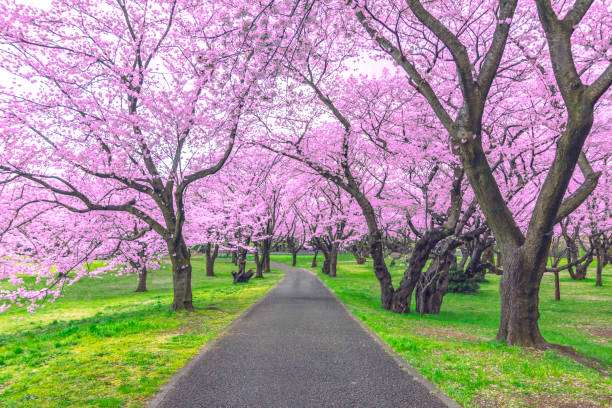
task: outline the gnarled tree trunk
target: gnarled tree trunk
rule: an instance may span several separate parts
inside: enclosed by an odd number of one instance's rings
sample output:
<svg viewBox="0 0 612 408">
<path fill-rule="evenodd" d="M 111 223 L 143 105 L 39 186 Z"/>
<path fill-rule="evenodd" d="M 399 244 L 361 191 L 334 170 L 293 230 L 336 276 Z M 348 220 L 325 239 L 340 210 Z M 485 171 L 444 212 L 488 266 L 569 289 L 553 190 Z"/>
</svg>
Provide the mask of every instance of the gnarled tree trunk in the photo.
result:
<svg viewBox="0 0 612 408">
<path fill-rule="evenodd" d="M 138 284 L 136 289 L 135 292 L 143 292 L 147 291 L 147 277 L 148 271 L 146 266 L 144 266 L 140 269 L 140 273 L 138 273 Z"/>
<path fill-rule="evenodd" d="M 317 260 L 318 250 L 315 250 L 314 253 L 311 264 L 311 267 L 315 268 L 316 266 L 317 268 Z"/>
<path fill-rule="evenodd" d="M 263 269 L 264 273 L 270 273 L 271 268 L 270 265 L 270 255 L 272 244 L 272 238 L 268 238 L 263 240 L 262 249 L 262 253 Z"/>
<path fill-rule="evenodd" d="M 322 273 L 326 275 L 329 275 L 330 273 L 330 266 L 331 268 L 330 261 L 330 255 L 329 251 L 323 249 L 324 261 L 322 268 Z"/>
<path fill-rule="evenodd" d="M 421 275 L 416 287 L 415 299 L 417 312 L 421 315 L 426 314 L 439 314 L 441 307 L 443 298 L 447 291 L 449 279 L 449 271 L 451 264 L 456 263 L 456 257 L 454 253 L 461 241 L 451 238 L 439 243 L 438 253 L 430 264 L 426 272 Z"/>
<path fill-rule="evenodd" d="M 338 249 L 338 244 L 334 243 L 329 254 L 329 276 L 332 277 L 336 277 L 337 275 L 337 271 Z"/>
<path fill-rule="evenodd" d="M 546 347 L 547 343 L 543 338 L 538 326 L 539 312 L 539 291 L 544 265 L 529 265 L 525 260 L 524 249 L 520 247 L 505 250 L 503 254 L 504 262 L 504 271 L 500 284 L 501 307 L 500 324 L 497 336 L 498 340 L 509 345 L 516 344 L 538 348 Z"/>
<path fill-rule="evenodd" d="M 218 254 L 219 246 L 217 245 L 214 246 L 214 250 L 211 251 L 211 248 L 212 244 L 206 244 L 205 246 L 206 264 L 206 276 L 211 277 L 215 276 L 214 273 L 214 265 L 216 258 Z"/>
<path fill-rule="evenodd" d="M 192 269 L 190 261 L 190 252 L 183 238 L 179 237 L 178 239 L 167 241 L 172 267 L 173 283 L 174 294 L 172 305 L 172 310 L 181 310 L 194 311 L 192 300 L 191 279 Z"/>
<path fill-rule="evenodd" d="M 239 274 L 243 274 L 246 270 L 246 264 L 247 250 L 243 248 L 238 248 L 237 253 L 237 260 L 238 272 Z"/>
<path fill-rule="evenodd" d="M 259 278 L 257 279 L 263 278 L 263 259 L 260 258 L 258 249 L 256 250 L 254 254 L 254 260 L 256 265 L 256 269 L 255 278 Z"/>
</svg>

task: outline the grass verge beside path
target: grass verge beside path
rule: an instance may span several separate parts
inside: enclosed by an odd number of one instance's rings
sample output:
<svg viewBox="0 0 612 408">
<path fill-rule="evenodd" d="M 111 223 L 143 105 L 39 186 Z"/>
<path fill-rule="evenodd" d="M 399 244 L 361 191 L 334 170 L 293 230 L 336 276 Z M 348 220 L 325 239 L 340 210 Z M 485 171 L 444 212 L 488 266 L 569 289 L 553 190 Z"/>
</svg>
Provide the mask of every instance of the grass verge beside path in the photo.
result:
<svg viewBox="0 0 612 408">
<path fill-rule="evenodd" d="M 488 283 L 483 283 L 477 295 L 446 294 L 440 314 L 420 317 L 413 312 L 409 315 L 399 315 L 383 310 L 380 304 L 380 289 L 370 265 L 357 266 L 350 254 L 342 254 L 339 258 L 337 279 L 320 274 L 320 268 L 310 268 L 312 256 L 300 255 L 296 266 L 316 271 L 321 278 L 339 297 L 355 315 L 363 321 L 416 369 L 446 393 L 465 407 L 612 407 L 612 380 L 552 350 L 542 352 L 503 345 L 494 341 L 499 322 L 499 276 L 487 275 Z M 561 284 L 561 302 L 554 302 L 554 276 L 546 274 L 542 283 L 540 298 L 540 327 L 547 341 L 573 346 L 580 353 L 602 360 L 612 368 L 612 268 L 608 267 L 604 272 L 604 287 L 594 287 L 595 270 L 590 269 L 586 281 L 573 281 L 562 273 Z M 400 281 L 404 268 L 400 266 L 391 269 L 395 285 Z M 272 259 L 291 265 L 291 256 L 275 255 Z"/>
<path fill-rule="evenodd" d="M 266 293 L 282 276 L 279 271 L 273 271 L 262 279 L 253 279 L 247 284 L 233 285 L 230 273 L 233 265 L 221 262 L 215 265 L 216 278 L 205 277 L 204 262 L 201 258 L 193 258 L 193 294 L 196 313 L 174 313 L 170 311 L 172 281 L 169 267 L 149 274 L 149 292 L 135 294 L 136 280 L 135 276 L 107 277 L 100 279 L 84 279 L 66 290 L 64 297 L 31 315 L 24 310 L 13 310 L 0 314 L 0 407 L 142 407 L 153 394 L 206 343 L 250 305 Z"/>
</svg>

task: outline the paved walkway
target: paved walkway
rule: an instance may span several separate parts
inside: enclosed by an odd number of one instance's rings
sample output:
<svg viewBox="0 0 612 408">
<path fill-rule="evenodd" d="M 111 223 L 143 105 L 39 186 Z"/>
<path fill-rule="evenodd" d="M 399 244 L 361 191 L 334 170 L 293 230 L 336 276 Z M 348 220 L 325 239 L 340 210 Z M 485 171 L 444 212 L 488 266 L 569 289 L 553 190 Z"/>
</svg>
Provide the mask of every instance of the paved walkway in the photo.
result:
<svg viewBox="0 0 612 408">
<path fill-rule="evenodd" d="M 305 271 L 275 263 L 274 268 L 285 270 L 286 275 L 281 283 L 205 352 L 198 355 L 152 403 L 151 407 L 255 407 L 259 408 L 278 407 L 294 408 L 299 407 L 447 407 L 443 403 L 397 364 L 395 360 L 354 320 L 316 277 Z"/>
</svg>

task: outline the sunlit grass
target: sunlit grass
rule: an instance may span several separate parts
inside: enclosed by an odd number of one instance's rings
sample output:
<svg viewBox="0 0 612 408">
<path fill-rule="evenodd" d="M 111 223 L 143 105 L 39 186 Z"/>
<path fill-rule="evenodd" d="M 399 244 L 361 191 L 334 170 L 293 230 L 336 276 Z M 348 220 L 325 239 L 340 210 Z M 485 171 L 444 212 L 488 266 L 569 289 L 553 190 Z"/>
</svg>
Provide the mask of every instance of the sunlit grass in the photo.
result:
<svg viewBox="0 0 612 408">
<path fill-rule="evenodd" d="M 461 404 L 467 407 L 555 407 L 559 406 L 603 407 L 612 405 L 612 379 L 601 374 L 553 351 L 537 351 L 505 346 L 494 341 L 499 322 L 499 276 L 487 275 L 488 283 L 483 283 L 477 295 L 446 294 L 440 314 L 420 317 L 416 314 L 400 315 L 383 310 L 380 305 L 380 288 L 369 263 L 363 266 L 355 265 L 350 254 L 342 254 L 339 261 L 337 279 L 317 273 L 351 310 L 415 368 Z M 543 279 L 540 297 L 540 325 L 543 335 L 548 341 L 572 346 L 580 353 L 605 361 L 610 369 L 612 361 L 612 268 L 608 267 L 604 272 L 604 287 L 595 287 L 595 272 L 590 268 L 586 281 L 572 281 L 566 272 L 561 274 L 561 302 L 554 302 L 554 276 L 547 274 Z M 391 268 L 395 285 L 402 278 L 403 266 Z M 298 257 L 298 267 L 310 268 L 311 255 Z M 275 260 L 290 264 L 291 256 L 275 255 Z"/>
<path fill-rule="evenodd" d="M 150 273 L 147 293 L 133 293 L 137 282 L 134 276 L 106 277 L 102 279 L 84 279 L 66 290 L 64 297 L 31 315 L 24 310 L 12 310 L 0 315 L 0 407 L 140 407 L 215 334 L 259 298 L 280 279 L 281 273 L 274 271 L 262 280 L 253 279 L 247 284 L 233 285 L 230 273 L 233 266 L 220 261 L 216 266 L 216 278 L 205 277 L 203 259 L 194 259 L 193 291 L 196 314 L 172 313 L 169 308 L 172 297 L 170 268 Z"/>
</svg>

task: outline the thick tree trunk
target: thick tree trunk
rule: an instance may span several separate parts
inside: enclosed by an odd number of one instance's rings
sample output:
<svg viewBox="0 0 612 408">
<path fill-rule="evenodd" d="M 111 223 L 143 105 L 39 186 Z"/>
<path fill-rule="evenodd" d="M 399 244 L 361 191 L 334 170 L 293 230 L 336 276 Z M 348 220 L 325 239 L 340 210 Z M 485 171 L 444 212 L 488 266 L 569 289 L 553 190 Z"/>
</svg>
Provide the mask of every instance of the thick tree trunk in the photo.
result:
<svg viewBox="0 0 612 408">
<path fill-rule="evenodd" d="M 260 259 L 258 250 L 254 253 L 254 258 L 256 266 L 256 271 L 255 278 L 263 278 L 263 259 Z"/>
<path fill-rule="evenodd" d="M 318 250 L 315 250 L 312 260 L 311 265 L 312 269 L 313 268 L 317 267 L 317 260 Z"/>
<path fill-rule="evenodd" d="M 504 261 L 504 271 L 500 284 L 501 308 L 500 325 L 497 336 L 498 341 L 504 342 L 509 345 L 518 345 L 539 348 L 547 347 L 547 343 L 543 338 L 538 326 L 539 312 L 539 292 L 544 264 L 536 266 L 526 264 L 523 248 L 507 249 L 503 255 Z"/>
<path fill-rule="evenodd" d="M 237 259 L 238 273 L 243 275 L 246 270 L 246 262 L 247 250 L 243 248 L 239 248 L 237 251 Z"/>
<path fill-rule="evenodd" d="M 269 238 L 263 241 L 262 249 L 263 267 L 264 273 L 270 273 L 271 268 L 270 265 L 270 254 L 272 243 L 271 239 Z"/>
<path fill-rule="evenodd" d="M 177 241 L 172 241 L 168 242 L 168 248 L 172 265 L 173 283 L 174 295 L 172 305 L 172 310 L 181 310 L 194 311 L 192 300 L 191 279 L 192 268 L 190 261 L 190 254 L 189 249 L 181 236 Z"/>
<path fill-rule="evenodd" d="M 447 292 L 449 280 L 449 271 L 451 264 L 456 263 L 455 251 L 460 242 L 450 238 L 438 245 L 438 253 L 430 264 L 426 272 L 421 275 L 416 288 L 415 298 L 416 302 L 416 310 L 420 315 L 427 314 L 439 314 L 444 296 Z"/>
<path fill-rule="evenodd" d="M 233 277 L 233 283 L 247 283 L 252 276 L 253 276 L 253 272 L 252 269 L 247 270 L 249 271 L 244 271 L 240 272 L 232 271 L 231 273 Z"/>
<path fill-rule="evenodd" d="M 375 275 L 378 279 L 381 290 L 381 303 L 383 309 L 401 313 L 405 310 L 405 303 L 400 301 L 394 303 L 396 295 L 392 284 L 392 280 L 384 259 L 382 234 L 380 231 L 370 228 L 369 240 L 370 242 L 370 253 L 372 257 L 373 266 Z M 408 312 L 409 310 L 409 303 L 408 305 Z"/>
<path fill-rule="evenodd" d="M 138 284 L 136 289 L 135 292 L 143 292 L 147 291 L 147 277 L 148 271 L 146 266 L 143 266 L 140 271 L 138 275 Z"/>
<path fill-rule="evenodd" d="M 554 270 L 555 286 L 555 301 L 560 301 L 560 289 L 559 272 L 555 271 Z"/>
<path fill-rule="evenodd" d="M 443 270 L 439 270 L 436 268 L 422 275 L 420 280 L 416 287 L 415 297 L 416 303 L 416 310 L 420 315 L 429 314 L 439 314 L 443 301 L 444 296 L 447 292 L 449 280 L 449 268 L 447 265 Z"/>
<path fill-rule="evenodd" d="M 415 288 L 421 278 L 422 271 L 426 264 L 430 254 L 439 241 L 447 237 L 450 233 L 441 228 L 427 231 L 416 243 L 410 257 L 409 264 L 399 285 L 395 292 L 391 310 L 398 313 L 410 313 L 410 307 L 413 293 Z"/>
<path fill-rule="evenodd" d="M 330 252 L 329 257 L 329 276 L 332 277 L 336 277 L 337 275 L 337 271 L 338 249 L 338 244 L 334 243 Z"/>
<path fill-rule="evenodd" d="M 322 273 L 326 275 L 329 275 L 330 271 L 330 255 L 328 251 L 324 250 L 323 253 L 324 257 L 324 261 L 322 269 Z"/>
<path fill-rule="evenodd" d="M 211 251 L 211 244 L 207 244 L 205 247 L 206 263 L 206 276 L 211 277 L 215 276 L 214 273 L 214 263 L 218 254 L 219 246 L 215 244 L 214 250 Z"/>
</svg>

